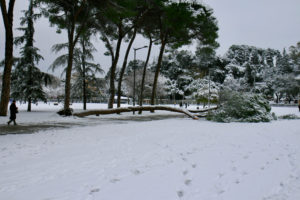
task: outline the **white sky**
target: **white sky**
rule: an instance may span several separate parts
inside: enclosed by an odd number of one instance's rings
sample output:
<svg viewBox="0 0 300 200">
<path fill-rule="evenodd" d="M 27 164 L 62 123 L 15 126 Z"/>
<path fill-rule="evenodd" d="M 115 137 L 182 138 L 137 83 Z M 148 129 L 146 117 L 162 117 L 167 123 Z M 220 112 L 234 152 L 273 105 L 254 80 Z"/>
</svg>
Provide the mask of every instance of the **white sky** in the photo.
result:
<svg viewBox="0 0 300 200">
<path fill-rule="evenodd" d="M 300 39 L 300 0 L 214 0 L 205 0 L 203 1 L 213 8 L 220 29 L 218 41 L 221 45 L 217 51 L 218 55 L 223 55 L 232 44 L 244 44 L 251 45 L 263 48 L 272 48 L 281 50 L 297 43 Z M 67 41 L 65 34 L 56 34 L 55 28 L 49 28 L 48 20 L 42 19 L 37 22 L 35 27 L 36 31 L 35 38 L 36 42 L 35 44 L 41 51 L 42 56 L 46 59 L 40 63 L 40 68 L 46 72 L 49 66 L 57 56 L 49 50 L 53 44 Z M 110 65 L 110 57 L 102 56 L 105 51 L 103 44 L 97 39 L 95 39 L 95 45 L 99 52 L 95 55 L 95 59 L 106 71 Z M 19 27 L 19 19 L 22 15 L 21 10 L 27 9 L 27 1 L 16 0 L 14 16 L 14 28 Z M 4 43 L 5 38 L 3 22 L 1 15 L 0 26 L 0 59 L 4 59 Z M 148 42 L 139 37 L 133 45 L 134 48 L 146 45 Z M 137 59 L 145 59 L 147 50 L 144 49 L 137 52 Z M 127 44 L 123 44 L 119 65 L 121 65 Z M 157 46 L 152 53 L 152 59 L 159 54 Z M 129 60 L 133 58 L 133 53 L 130 54 Z M 55 74 L 59 75 L 61 71 L 56 71 Z M 17 48 L 14 52 L 16 56 L 18 52 Z M 16 30 L 15 36 L 19 34 Z M 188 48 L 193 48 L 193 46 L 189 46 Z"/>
</svg>

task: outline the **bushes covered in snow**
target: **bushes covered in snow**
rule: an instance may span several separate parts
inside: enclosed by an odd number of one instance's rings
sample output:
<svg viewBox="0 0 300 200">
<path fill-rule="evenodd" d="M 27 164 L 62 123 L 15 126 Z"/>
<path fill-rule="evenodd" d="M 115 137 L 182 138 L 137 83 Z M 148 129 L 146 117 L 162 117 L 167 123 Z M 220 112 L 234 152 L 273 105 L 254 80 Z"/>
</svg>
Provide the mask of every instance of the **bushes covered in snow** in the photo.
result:
<svg viewBox="0 0 300 200">
<path fill-rule="evenodd" d="M 222 92 L 220 97 L 221 105 L 219 109 L 210 113 L 206 119 L 219 122 L 267 122 L 271 121 L 274 117 L 270 112 L 271 108 L 268 102 L 262 95 L 250 93 L 244 93 L 228 90 Z"/>
</svg>

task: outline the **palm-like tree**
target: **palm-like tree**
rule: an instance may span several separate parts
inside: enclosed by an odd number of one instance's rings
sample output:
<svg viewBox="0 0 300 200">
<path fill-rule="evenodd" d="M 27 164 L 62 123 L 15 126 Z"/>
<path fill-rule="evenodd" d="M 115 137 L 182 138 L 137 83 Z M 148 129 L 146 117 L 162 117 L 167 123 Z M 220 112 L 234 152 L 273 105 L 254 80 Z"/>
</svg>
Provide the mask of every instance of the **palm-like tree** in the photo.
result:
<svg viewBox="0 0 300 200">
<path fill-rule="evenodd" d="M 83 109 L 86 110 L 87 97 L 91 94 L 91 89 L 90 91 L 87 84 L 94 82 L 96 78 L 96 74 L 104 72 L 100 65 L 90 62 L 94 60 L 93 54 L 96 50 L 92 43 L 90 42 L 91 32 L 80 35 L 79 42 L 77 46 L 74 50 L 73 63 L 74 61 L 74 71 L 73 75 L 74 79 L 72 86 L 73 95 L 80 95 L 83 99 Z M 69 54 L 65 54 L 58 57 L 53 63 L 50 67 L 53 70 L 58 67 L 67 65 L 68 55 Z M 68 47 L 66 43 L 64 44 L 57 44 L 52 47 L 52 51 L 58 52 Z M 63 71 L 66 72 L 66 67 Z"/>
</svg>

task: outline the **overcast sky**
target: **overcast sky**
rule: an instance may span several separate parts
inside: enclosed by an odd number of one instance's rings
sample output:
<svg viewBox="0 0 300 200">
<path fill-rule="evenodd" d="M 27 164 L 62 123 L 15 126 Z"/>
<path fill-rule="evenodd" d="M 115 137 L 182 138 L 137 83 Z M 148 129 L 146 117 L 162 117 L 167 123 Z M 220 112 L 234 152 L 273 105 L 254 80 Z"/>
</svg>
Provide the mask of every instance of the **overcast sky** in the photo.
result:
<svg viewBox="0 0 300 200">
<path fill-rule="evenodd" d="M 218 42 L 221 44 L 217 51 L 218 55 L 223 55 L 232 44 L 243 44 L 255 46 L 262 48 L 272 48 L 281 50 L 295 44 L 300 41 L 300 0 L 212 0 L 204 0 L 204 2 L 212 8 L 218 21 L 219 31 L 219 35 Z M 49 66 L 57 56 L 49 50 L 53 44 L 67 41 L 66 34 L 56 34 L 55 28 L 49 28 L 49 22 L 45 19 L 41 19 L 36 24 L 35 44 L 40 50 L 45 60 L 39 64 L 43 71 L 47 71 Z M 106 70 L 110 67 L 110 58 L 103 55 L 105 49 L 99 39 L 95 38 L 94 43 L 99 52 L 95 55 L 95 60 Z M 20 11 L 27 8 L 27 1 L 21 0 L 16 0 L 14 15 L 14 28 L 19 27 L 19 18 L 23 15 Z M 4 59 L 4 43 L 5 38 L 3 22 L 1 14 L 0 27 L 0 59 Z M 147 45 L 147 42 L 140 37 L 134 42 L 133 47 L 135 48 Z M 144 49 L 137 52 L 137 59 L 145 59 L 147 50 Z M 127 44 L 123 44 L 119 65 L 122 60 Z M 158 54 L 158 47 L 155 47 L 152 56 L 153 60 Z M 129 59 L 133 59 L 133 54 L 132 52 Z M 59 75 L 61 71 L 56 71 L 55 74 Z M 14 35 L 20 35 L 16 30 Z M 16 56 L 19 50 L 14 50 Z M 187 47 L 193 50 L 193 46 Z"/>
</svg>

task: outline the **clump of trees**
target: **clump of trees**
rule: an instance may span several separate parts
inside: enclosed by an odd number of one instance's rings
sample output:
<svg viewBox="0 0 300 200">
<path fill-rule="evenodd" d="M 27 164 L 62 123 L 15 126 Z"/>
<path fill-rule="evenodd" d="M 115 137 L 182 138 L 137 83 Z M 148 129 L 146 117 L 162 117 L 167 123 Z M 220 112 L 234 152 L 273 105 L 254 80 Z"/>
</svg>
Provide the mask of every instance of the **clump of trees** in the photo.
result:
<svg viewBox="0 0 300 200">
<path fill-rule="evenodd" d="M 82 82 L 83 97 L 83 101 L 86 102 L 86 79 L 87 74 L 81 71 L 87 66 L 86 58 L 87 52 L 82 52 L 81 61 L 81 68 L 78 68 L 78 56 L 77 47 L 78 43 L 84 46 L 89 40 L 89 36 L 99 34 L 107 50 L 105 54 L 111 57 L 111 66 L 109 72 L 109 95 L 108 108 L 112 108 L 116 89 L 115 82 L 118 81 L 118 100 L 120 100 L 123 78 L 127 65 L 128 56 L 137 34 L 140 34 L 149 39 L 149 44 L 145 44 L 148 48 L 148 55 L 144 65 L 141 87 L 145 88 L 145 80 L 147 67 L 153 44 L 160 45 L 160 50 L 154 70 L 154 74 L 151 95 L 151 104 L 155 105 L 155 99 L 157 91 L 157 86 L 164 53 L 166 49 L 175 49 L 188 44 L 195 40 L 204 45 L 218 46 L 216 41 L 218 28 L 217 23 L 212 10 L 203 4 L 195 2 L 189 2 L 183 1 L 176 2 L 169 0 L 152 0 L 148 1 L 138 0 L 131 0 L 127 1 L 119 0 L 75 0 L 33 0 L 29 3 L 36 6 L 44 16 L 48 18 L 51 25 L 57 29 L 57 34 L 65 30 L 67 34 L 67 43 L 60 46 L 56 46 L 56 51 L 66 48 L 68 53 L 64 56 L 65 61 L 56 62 L 57 65 L 65 64 L 65 81 L 64 108 L 62 113 L 66 115 L 71 115 L 70 102 L 72 83 L 72 75 Z M 8 102 L 10 95 L 10 81 L 12 64 L 13 36 L 12 32 L 14 0 L 10 0 L 8 11 L 6 10 L 6 1 L 1 1 L 1 9 L 6 30 L 6 46 L 5 67 L 3 75 L 3 83 L 1 101 L 1 115 L 7 115 L 7 110 Z M 28 54 L 24 51 L 24 59 L 31 63 L 30 71 L 39 73 L 35 65 L 42 57 L 38 54 L 38 50 L 32 45 L 32 54 Z M 123 41 L 128 42 L 127 50 L 123 60 L 123 64 L 120 70 L 117 70 L 117 66 L 120 56 L 120 51 Z M 39 91 L 31 91 L 26 96 L 28 102 L 31 102 L 34 94 L 40 93 L 38 98 L 42 99 L 43 93 L 39 85 Z M 24 30 L 27 38 L 27 30 L 34 30 L 33 25 L 36 18 L 32 16 L 29 24 Z M 32 80 L 26 81 L 21 78 L 29 88 L 33 88 L 34 84 Z M 143 94 L 144 88 L 139 93 L 139 101 L 142 105 Z M 29 42 L 33 43 L 33 32 L 31 34 L 31 41 L 25 41 L 25 47 Z M 76 68 L 77 76 L 71 72 Z M 73 87 L 79 82 L 75 80 Z M 33 76 L 31 72 L 27 77 Z"/>
<path fill-rule="evenodd" d="M 108 108 L 112 108 L 117 93 L 117 107 L 120 107 L 121 95 L 133 96 L 142 107 L 144 97 L 150 98 L 150 102 L 153 106 L 158 96 L 162 96 L 161 91 L 165 91 L 169 98 L 177 99 L 194 98 L 200 103 L 215 103 L 219 101 L 219 94 L 221 90 L 230 89 L 240 92 L 262 93 L 269 99 L 274 98 L 278 102 L 282 99 L 291 101 L 299 95 L 300 44 L 290 47 L 288 51 L 281 52 L 273 49 L 265 49 L 244 45 L 232 45 L 223 57 L 217 56 L 215 50 L 219 46 L 216 41 L 218 28 L 216 19 L 213 15 L 213 10 L 201 3 L 187 1 L 155 0 L 146 1 L 140 0 L 131 0 L 127 1 L 117 0 L 33 0 L 29 1 L 29 7 L 21 21 L 22 36 L 15 38 L 15 44 L 21 46 L 20 54 L 22 58 L 14 60 L 12 56 L 13 47 L 12 16 L 14 1 L 10 0 L 7 9 L 5 1 L 1 1 L 1 9 L 6 31 L 6 50 L 4 66 L 0 108 L 0 115 L 6 116 L 7 112 L 8 101 L 10 96 L 28 102 L 28 111 L 32 102 L 46 99 L 42 83 L 49 84 L 54 77 L 40 71 L 37 66 L 42 57 L 34 44 L 34 23 L 42 15 L 49 19 L 50 24 L 57 29 L 57 33 L 67 32 L 67 42 L 52 46 L 55 52 L 67 51 L 53 62 L 51 68 L 64 67 L 64 108 L 61 113 L 67 115 L 71 114 L 70 104 L 71 98 L 82 98 L 84 110 L 89 98 L 100 93 L 108 93 Z M 90 42 L 91 38 L 99 36 L 106 50 L 105 54 L 111 58 L 111 65 L 106 75 L 107 84 L 96 76 L 103 72 L 99 64 L 93 62 L 96 47 Z M 128 62 L 128 58 L 138 34 L 148 39 L 143 48 L 147 48 L 147 56 L 144 61 Z M 149 64 L 149 60 L 153 45 L 159 45 L 159 54 L 155 61 Z M 198 42 L 197 50 L 193 52 L 178 49 L 193 42 Z M 122 65 L 118 66 L 121 57 L 120 52 L 123 44 L 127 44 Z M 134 74 L 138 75 L 137 80 L 133 81 Z M 99 84 L 106 88 L 100 91 Z M 36 14 L 35 10 L 41 13 Z"/>
<path fill-rule="evenodd" d="M 162 75 L 167 79 L 166 84 L 170 97 L 178 99 L 191 98 L 203 103 L 207 102 L 209 97 L 211 102 L 219 99 L 219 92 L 223 89 L 229 89 L 241 92 L 263 93 L 268 100 L 275 99 L 276 103 L 282 100 L 291 101 L 297 98 L 300 93 L 299 62 L 299 43 L 298 46 L 294 46 L 290 47 L 289 51 L 283 50 L 283 52 L 273 49 L 263 49 L 252 46 L 242 45 L 232 45 L 223 57 L 216 56 L 214 49 L 210 47 L 204 47 L 199 45 L 195 53 L 187 51 L 173 51 L 163 58 L 162 67 Z"/>
</svg>

